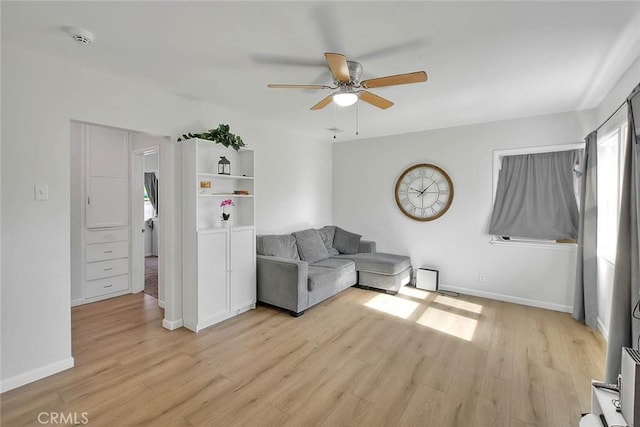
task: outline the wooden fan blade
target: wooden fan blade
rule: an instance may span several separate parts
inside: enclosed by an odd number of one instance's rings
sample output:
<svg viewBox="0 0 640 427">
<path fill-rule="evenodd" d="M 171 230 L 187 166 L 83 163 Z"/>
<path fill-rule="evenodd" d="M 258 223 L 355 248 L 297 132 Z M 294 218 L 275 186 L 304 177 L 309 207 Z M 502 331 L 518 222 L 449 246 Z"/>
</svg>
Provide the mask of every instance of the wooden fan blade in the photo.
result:
<svg viewBox="0 0 640 427">
<path fill-rule="evenodd" d="M 325 53 L 325 57 L 335 79 L 342 83 L 350 83 L 350 78 L 349 71 L 346 58 L 343 54 L 331 53 Z"/>
<path fill-rule="evenodd" d="M 423 70 L 418 72 L 414 72 L 371 79 L 361 82 L 361 86 L 368 89 L 373 88 L 406 84 L 416 83 L 423 82 L 427 81 L 427 74 Z"/>
<path fill-rule="evenodd" d="M 359 91 L 359 99 L 370 104 L 382 109 L 386 109 L 394 105 L 394 103 L 384 98 L 367 91 Z"/>
<path fill-rule="evenodd" d="M 269 89 L 270 88 L 283 88 L 304 89 L 331 89 L 331 87 L 330 86 L 322 85 L 313 85 L 291 84 L 268 84 Z"/>
<path fill-rule="evenodd" d="M 334 95 L 329 95 L 313 106 L 312 105 L 311 110 L 317 110 L 321 109 L 325 107 L 332 102 L 332 96 Z"/>
</svg>

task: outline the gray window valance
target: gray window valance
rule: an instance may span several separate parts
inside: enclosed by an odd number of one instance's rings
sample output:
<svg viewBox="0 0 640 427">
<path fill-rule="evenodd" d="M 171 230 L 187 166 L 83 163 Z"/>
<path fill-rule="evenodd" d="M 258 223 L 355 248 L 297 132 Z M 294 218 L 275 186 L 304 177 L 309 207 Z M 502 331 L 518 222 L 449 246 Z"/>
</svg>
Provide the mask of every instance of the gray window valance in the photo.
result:
<svg viewBox="0 0 640 427">
<path fill-rule="evenodd" d="M 574 168 L 580 157 L 580 150 L 565 151 L 506 156 L 502 160 L 502 167 L 499 174 L 496 196 L 489 231 L 493 235 L 554 240 L 565 238 L 576 239 L 578 234 L 578 210 L 574 190 Z"/>
</svg>

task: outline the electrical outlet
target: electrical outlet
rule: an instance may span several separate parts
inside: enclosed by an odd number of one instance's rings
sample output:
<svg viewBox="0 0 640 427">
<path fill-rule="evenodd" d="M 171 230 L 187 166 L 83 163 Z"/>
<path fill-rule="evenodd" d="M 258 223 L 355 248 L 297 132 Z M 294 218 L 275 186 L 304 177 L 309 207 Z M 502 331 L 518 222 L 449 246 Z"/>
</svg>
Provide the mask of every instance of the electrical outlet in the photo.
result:
<svg viewBox="0 0 640 427">
<path fill-rule="evenodd" d="M 479 274 L 478 279 L 479 282 L 481 283 L 485 283 L 487 282 L 487 278 L 485 274 Z"/>
</svg>

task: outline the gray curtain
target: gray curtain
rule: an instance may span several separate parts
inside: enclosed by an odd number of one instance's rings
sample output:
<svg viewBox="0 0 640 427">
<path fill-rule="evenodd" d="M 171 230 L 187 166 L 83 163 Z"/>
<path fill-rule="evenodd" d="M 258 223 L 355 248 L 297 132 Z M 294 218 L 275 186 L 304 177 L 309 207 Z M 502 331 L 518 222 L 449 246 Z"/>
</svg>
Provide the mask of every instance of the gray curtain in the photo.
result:
<svg viewBox="0 0 640 427">
<path fill-rule="evenodd" d="M 504 157 L 499 175 L 495 202 L 490 225 L 489 233 L 494 235 L 546 239 L 577 238 L 579 214 L 575 198 L 573 180 L 574 167 L 579 158 L 579 150 L 530 154 Z"/>
<path fill-rule="evenodd" d="M 612 308 L 607 349 L 607 356 L 605 381 L 614 383 L 620 371 L 621 353 L 622 347 L 632 347 L 638 349 L 640 330 L 640 320 L 634 317 L 633 313 L 640 294 L 640 281 L 639 222 L 638 216 L 640 197 L 638 190 L 640 186 L 640 181 L 638 135 L 640 131 L 640 84 L 627 99 L 628 117 L 628 129 L 625 144 L 625 154 L 623 166 L 623 180 L 621 198 L 618 235 L 612 297 Z"/>
<path fill-rule="evenodd" d="M 585 139 L 586 143 L 582 163 L 582 174 L 580 178 L 580 209 L 576 275 L 573 310 L 573 318 L 583 322 L 592 329 L 596 329 L 598 312 L 597 297 L 597 159 L 597 132 L 593 131 Z"/>
<path fill-rule="evenodd" d="M 144 185 L 157 217 L 158 213 L 158 181 L 155 175 L 155 173 L 151 172 L 144 172 Z"/>
</svg>

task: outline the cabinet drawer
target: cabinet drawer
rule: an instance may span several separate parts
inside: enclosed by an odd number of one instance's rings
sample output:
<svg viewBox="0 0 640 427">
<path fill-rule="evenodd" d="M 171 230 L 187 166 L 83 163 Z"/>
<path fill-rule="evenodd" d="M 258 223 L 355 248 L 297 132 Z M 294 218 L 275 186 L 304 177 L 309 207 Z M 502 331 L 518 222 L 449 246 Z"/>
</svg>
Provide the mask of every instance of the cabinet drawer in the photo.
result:
<svg viewBox="0 0 640 427">
<path fill-rule="evenodd" d="M 128 274 L 118 276 L 102 279 L 88 281 L 85 285 L 85 298 L 89 298 L 104 295 L 129 289 L 129 278 Z"/>
<path fill-rule="evenodd" d="M 117 228 L 115 229 L 89 230 L 86 231 L 86 240 L 86 244 L 103 243 L 118 241 L 124 241 L 128 240 L 129 231 L 128 228 Z"/>
<path fill-rule="evenodd" d="M 128 258 L 128 241 L 123 241 L 121 242 L 117 242 L 100 244 L 88 245 L 86 247 L 86 261 L 91 262 L 121 258 Z"/>
<path fill-rule="evenodd" d="M 129 269 L 129 262 L 128 257 L 124 259 L 119 259 L 89 263 L 86 264 L 86 280 L 92 280 L 107 277 L 117 276 L 118 275 L 127 274 Z"/>
</svg>

